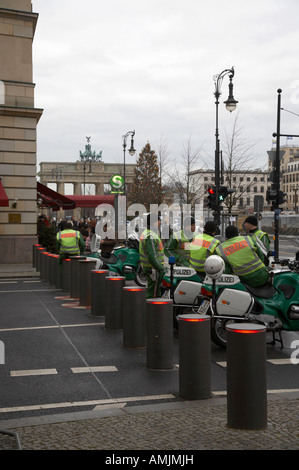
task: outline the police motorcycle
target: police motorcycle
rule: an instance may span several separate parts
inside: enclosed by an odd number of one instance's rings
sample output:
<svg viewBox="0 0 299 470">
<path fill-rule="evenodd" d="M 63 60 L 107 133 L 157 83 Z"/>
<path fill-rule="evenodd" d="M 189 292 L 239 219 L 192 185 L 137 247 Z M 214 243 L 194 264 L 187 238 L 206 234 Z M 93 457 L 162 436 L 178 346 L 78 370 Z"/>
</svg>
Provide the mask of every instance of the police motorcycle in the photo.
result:
<svg viewBox="0 0 299 470">
<path fill-rule="evenodd" d="M 222 347 L 226 347 L 226 324 L 234 322 L 250 322 L 265 325 L 267 332 L 272 332 L 273 342 L 278 341 L 283 347 L 281 331 L 299 331 L 299 260 L 270 260 L 269 282 L 264 287 L 253 287 L 241 282 L 238 276 L 231 274 L 223 274 L 225 266 L 223 259 L 216 255 L 211 255 L 205 262 L 205 279 L 196 278 L 189 268 L 185 268 L 178 277 L 178 271 L 170 266 L 170 270 L 164 277 L 165 283 L 169 284 L 168 296 L 174 299 L 174 321 L 178 313 L 182 313 L 182 308 L 191 307 L 193 313 L 211 315 L 211 338 L 215 344 Z"/>
<path fill-rule="evenodd" d="M 101 256 L 101 237 L 97 234 L 92 234 L 91 245 L 91 253 L 87 255 L 87 259 L 96 259 L 96 264 L 95 269 L 107 269 L 113 275 L 124 276 L 128 280 L 134 280 L 136 284 L 142 287 L 146 287 L 147 283 L 146 277 L 143 272 L 140 262 L 139 247 L 139 239 L 137 233 L 132 232 L 127 239 L 122 245 L 116 246 L 109 256 Z"/>
</svg>

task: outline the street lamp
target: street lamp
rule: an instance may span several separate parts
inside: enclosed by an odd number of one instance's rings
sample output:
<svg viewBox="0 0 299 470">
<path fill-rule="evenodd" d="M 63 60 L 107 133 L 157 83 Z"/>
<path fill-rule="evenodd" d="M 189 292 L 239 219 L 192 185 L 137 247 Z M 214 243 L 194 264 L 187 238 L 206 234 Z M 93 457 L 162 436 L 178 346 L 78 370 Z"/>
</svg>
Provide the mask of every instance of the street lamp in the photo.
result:
<svg viewBox="0 0 299 470">
<path fill-rule="evenodd" d="M 226 69 L 219 74 L 214 76 L 213 79 L 215 83 L 215 90 L 214 95 L 216 99 L 215 103 L 216 105 L 216 130 L 215 135 L 216 139 L 215 162 L 215 179 L 216 197 L 217 207 L 215 210 L 215 215 L 214 219 L 217 226 L 219 227 L 220 223 L 220 212 L 218 196 L 219 196 L 220 180 L 220 143 L 219 139 L 218 118 L 218 114 L 219 98 L 221 94 L 221 87 L 223 79 L 226 75 L 229 75 L 229 94 L 228 99 L 223 103 L 226 105 L 226 109 L 230 112 L 235 111 L 238 101 L 235 100 L 233 94 L 233 84 L 232 80 L 234 76 L 234 69 L 233 67 L 230 69 Z"/>
<path fill-rule="evenodd" d="M 131 146 L 129 150 L 129 154 L 132 156 L 134 155 L 136 151 L 134 147 L 134 141 L 135 129 L 134 131 L 130 131 L 128 132 L 122 137 L 123 141 L 124 162 L 123 166 L 124 174 L 124 187 L 123 185 L 124 195 L 126 191 L 126 176 L 125 159 L 125 155 L 127 144 L 127 139 L 130 134 L 131 136 Z"/>
</svg>

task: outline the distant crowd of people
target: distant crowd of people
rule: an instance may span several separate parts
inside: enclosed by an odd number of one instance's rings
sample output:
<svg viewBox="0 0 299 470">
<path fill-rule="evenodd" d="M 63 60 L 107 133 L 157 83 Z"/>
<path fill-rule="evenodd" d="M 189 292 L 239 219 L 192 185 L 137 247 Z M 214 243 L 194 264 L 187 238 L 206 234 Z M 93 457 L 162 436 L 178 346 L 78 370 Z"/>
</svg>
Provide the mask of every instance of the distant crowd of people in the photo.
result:
<svg viewBox="0 0 299 470">
<path fill-rule="evenodd" d="M 54 217 L 50 218 L 43 214 L 39 216 L 38 225 L 38 233 L 41 229 L 43 224 L 48 227 L 52 227 L 56 231 L 57 235 L 58 245 L 62 245 L 59 242 L 59 233 L 68 230 L 73 230 L 79 233 L 78 240 L 82 239 L 84 243 L 84 251 L 82 248 L 82 241 L 80 244 L 81 252 L 83 251 L 86 253 L 91 252 L 91 243 L 92 237 L 95 233 L 96 226 L 99 221 L 99 218 L 93 218 L 83 217 L 78 220 L 73 216 L 62 219 L 57 219 Z M 108 234 L 106 237 L 101 237 L 101 252 L 103 256 L 108 256 L 112 251 L 117 242 L 115 236 L 112 238 L 109 237 L 109 232 L 107 232 L 107 227 L 104 223 L 103 232 Z"/>
</svg>

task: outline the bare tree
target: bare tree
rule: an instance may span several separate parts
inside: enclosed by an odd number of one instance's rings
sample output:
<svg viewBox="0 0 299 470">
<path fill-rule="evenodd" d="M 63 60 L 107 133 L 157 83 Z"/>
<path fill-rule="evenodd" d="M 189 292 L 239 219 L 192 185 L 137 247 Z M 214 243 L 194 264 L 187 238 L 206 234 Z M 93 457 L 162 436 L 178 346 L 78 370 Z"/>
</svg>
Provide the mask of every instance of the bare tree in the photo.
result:
<svg viewBox="0 0 299 470">
<path fill-rule="evenodd" d="M 259 166 L 256 155 L 254 153 L 254 148 L 255 144 L 249 143 L 242 136 L 242 129 L 239 124 L 238 120 L 239 112 L 234 121 L 233 127 L 230 135 L 226 134 L 226 139 L 223 145 L 223 150 L 221 166 L 222 167 L 221 184 L 228 187 L 236 190 L 236 192 L 229 195 L 225 200 L 225 205 L 227 208 L 229 213 L 231 213 L 232 208 L 244 194 L 250 193 L 250 189 L 255 183 L 255 181 L 247 181 L 247 177 L 252 169 Z"/>
<path fill-rule="evenodd" d="M 174 191 L 178 194 L 181 208 L 183 204 L 189 204 L 193 207 L 196 202 L 198 198 L 198 193 L 195 192 L 194 187 L 195 186 L 192 182 L 192 178 L 191 173 L 195 168 L 198 164 L 199 159 L 200 155 L 200 148 L 192 148 L 191 138 L 183 144 L 182 152 L 180 156 L 181 160 L 180 169 L 176 163 L 175 166 L 175 171 L 173 177 L 173 185 Z"/>
<path fill-rule="evenodd" d="M 171 162 L 169 161 L 170 156 L 170 152 L 168 148 L 168 144 L 167 139 L 161 136 L 159 143 L 155 145 L 156 150 L 156 154 L 158 158 L 159 171 L 160 183 L 160 199 L 159 204 L 161 204 L 168 190 L 170 177 L 169 175 Z"/>
</svg>

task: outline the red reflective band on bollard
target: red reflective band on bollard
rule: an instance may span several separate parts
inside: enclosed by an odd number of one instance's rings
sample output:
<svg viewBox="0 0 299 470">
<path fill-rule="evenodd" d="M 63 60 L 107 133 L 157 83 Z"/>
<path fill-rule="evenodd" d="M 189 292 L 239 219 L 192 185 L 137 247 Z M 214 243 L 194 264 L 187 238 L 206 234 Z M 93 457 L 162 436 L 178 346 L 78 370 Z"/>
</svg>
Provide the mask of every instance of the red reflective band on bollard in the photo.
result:
<svg viewBox="0 0 299 470">
<path fill-rule="evenodd" d="M 125 290 L 128 292 L 140 292 L 146 289 L 144 288 L 146 287 L 124 287 L 124 291 Z"/>
<path fill-rule="evenodd" d="M 235 333 L 247 334 L 256 333 L 261 333 L 265 331 L 266 327 L 262 325 L 250 325 L 246 324 L 246 326 L 244 329 L 244 325 L 241 323 L 237 324 L 229 325 L 225 328 L 228 330 Z"/>
<path fill-rule="evenodd" d="M 119 281 L 124 279 L 121 277 L 109 277 L 109 280 L 114 281 Z"/>
<path fill-rule="evenodd" d="M 200 322 L 209 320 L 211 318 L 208 316 L 202 316 L 194 314 L 192 315 L 191 313 L 190 315 L 186 314 L 187 315 L 181 315 L 179 316 L 179 320 L 183 321 L 194 322 Z"/>
</svg>

